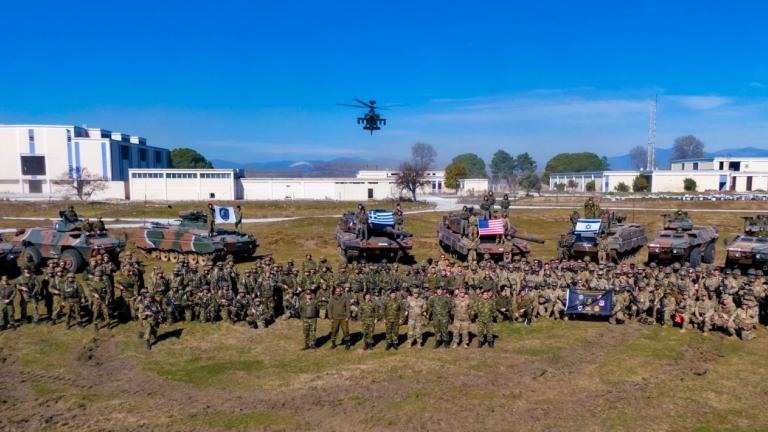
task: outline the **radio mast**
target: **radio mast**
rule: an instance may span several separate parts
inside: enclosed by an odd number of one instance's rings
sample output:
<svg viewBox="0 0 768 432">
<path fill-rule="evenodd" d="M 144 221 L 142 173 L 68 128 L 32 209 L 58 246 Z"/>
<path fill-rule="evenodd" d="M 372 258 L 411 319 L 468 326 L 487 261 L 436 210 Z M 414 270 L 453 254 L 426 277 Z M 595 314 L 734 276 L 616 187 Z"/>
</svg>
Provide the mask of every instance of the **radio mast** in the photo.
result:
<svg viewBox="0 0 768 432">
<path fill-rule="evenodd" d="M 658 99 L 658 95 L 656 95 L 654 100 L 651 106 L 650 115 L 648 136 L 647 153 L 647 164 L 646 171 L 653 171 L 655 168 L 655 150 L 656 128 L 656 115 Z"/>
</svg>

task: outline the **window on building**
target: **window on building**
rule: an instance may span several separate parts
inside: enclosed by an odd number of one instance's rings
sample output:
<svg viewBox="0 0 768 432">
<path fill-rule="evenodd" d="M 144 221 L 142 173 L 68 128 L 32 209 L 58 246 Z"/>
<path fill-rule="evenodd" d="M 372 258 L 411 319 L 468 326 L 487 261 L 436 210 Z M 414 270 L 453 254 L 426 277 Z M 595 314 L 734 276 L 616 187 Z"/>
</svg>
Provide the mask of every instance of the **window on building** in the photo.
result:
<svg viewBox="0 0 768 432">
<path fill-rule="evenodd" d="M 42 184 L 43 184 L 42 180 L 30 180 L 29 183 L 29 193 L 35 193 L 37 194 L 42 193 Z"/>
<path fill-rule="evenodd" d="M 197 178 L 197 173 L 167 173 L 167 178 L 176 179 L 190 179 Z"/>
<path fill-rule="evenodd" d="M 66 131 L 66 137 L 67 143 L 71 143 L 72 138 L 72 134 L 70 130 L 68 128 Z"/>
<path fill-rule="evenodd" d="M 691 169 L 695 170 L 698 170 L 699 168 L 699 164 L 698 162 L 694 162 L 693 164 L 693 168 Z"/>
<path fill-rule="evenodd" d="M 124 160 L 129 160 L 130 158 L 130 148 L 127 146 L 121 146 L 121 158 Z"/>
<path fill-rule="evenodd" d="M 215 193 L 209 193 L 209 197 L 210 199 L 214 199 L 216 198 Z"/>
<path fill-rule="evenodd" d="M 155 151 L 154 154 L 155 163 L 157 164 L 161 164 L 162 162 L 162 153 L 159 151 Z"/>
<path fill-rule="evenodd" d="M 724 162 L 722 161 L 720 162 L 719 163 L 719 170 L 723 170 L 724 168 Z"/>
<path fill-rule="evenodd" d="M 681 163 L 681 170 L 683 170 L 684 172 L 685 168 L 685 163 L 683 163 L 685 162 Z"/>
<path fill-rule="evenodd" d="M 200 173 L 200 178 L 203 179 L 226 179 L 231 178 L 231 174 L 229 173 Z"/>
<path fill-rule="evenodd" d="M 147 160 L 147 150 L 145 149 L 140 149 L 139 151 L 140 161 L 142 162 L 146 162 Z"/>
<path fill-rule="evenodd" d="M 751 176 L 747 176 L 746 179 L 746 191 L 752 191 L 753 185 L 753 177 Z"/>
<path fill-rule="evenodd" d="M 21 156 L 22 171 L 22 175 L 46 175 L 45 157 L 43 156 Z"/>
<path fill-rule="evenodd" d="M 153 173 L 132 172 L 131 175 L 132 178 L 163 178 L 164 174 L 163 173 L 151 172 Z"/>
</svg>

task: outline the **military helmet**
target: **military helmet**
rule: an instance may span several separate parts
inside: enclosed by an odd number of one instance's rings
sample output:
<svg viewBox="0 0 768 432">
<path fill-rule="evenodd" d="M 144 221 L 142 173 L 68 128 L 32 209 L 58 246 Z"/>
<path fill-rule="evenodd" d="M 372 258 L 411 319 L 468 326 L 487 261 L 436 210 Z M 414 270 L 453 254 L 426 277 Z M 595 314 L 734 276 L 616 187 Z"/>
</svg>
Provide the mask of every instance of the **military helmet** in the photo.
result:
<svg viewBox="0 0 768 432">
<path fill-rule="evenodd" d="M 66 277 L 68 278 L 66 279 L 73 279 L 75 278 L 75 274 L 73 272 L 69 272 Z"/>
<path fill-rule="evenodd" d="M 96 270 L 94 273 L 95 276 L 102 276 L 103 274 L 104 273 L 100 270 Z"/>
</svg>

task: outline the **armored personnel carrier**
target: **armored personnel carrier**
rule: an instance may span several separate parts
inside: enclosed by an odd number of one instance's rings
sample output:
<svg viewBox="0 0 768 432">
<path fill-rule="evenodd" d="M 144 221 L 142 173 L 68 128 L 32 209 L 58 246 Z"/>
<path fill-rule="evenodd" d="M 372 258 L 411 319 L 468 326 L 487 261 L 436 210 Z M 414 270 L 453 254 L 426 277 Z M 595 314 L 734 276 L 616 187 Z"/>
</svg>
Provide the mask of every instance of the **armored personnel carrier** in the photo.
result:
<svg viewBox="0 0 768 432">
<path fill-rule="evenodd" d="M 725 266 L 731 268 L 737 267 L 754 268 L 764 270 L 768 270 L 768 215 L 744 216 L 744 233 L 738 236 L 730 243 L 726 247 L 727 252 Z"/>
<path fill-rule="evenodd" d="M 601 219 L 578 219 L 572 231 L 564 235 L 558 247 L 560 258 L 569 259 L 573 258 L 578 259 L 589 257 L 592 262 L 599 262 L 599 255 L 600 243 L 605 243 L 606 259 L 615 263 L 627 256 L 634 254 L 640 250 L 648 241 L 643 225 L 625 223 L 627 215 L 606 211 Z"/>
<path fill-rule="evenodd" d="M 693 267 L 697 267 L 702 263 L 713 263 L 715 258 L 715 245 L 720 233 L 716 227 L 694 225 L 688 216 L 687 212 L 678 209 L 673 215 L 665 214 L 663 229 L 657 232 L 656 237 L 648 243 L 648 262 L 673 262 L 688 261 Z"/>
<path fill-rule="evenodd" d="M 152 257 L 164 261 L 177 262 L 182 256 L 191 264 L 204 264 L 225 258 L 228 254 L 241 259 L 253 255 L 258 245 L 256 239 L 251 235 L 233 231 L 216 228 L 213 236 L 209 236 L 206 214 L 200 211 L 180 212 L 180 220 L 176 223 L 167 224 L 153 223 L 147 227 L 140 228 L 134 243 L 136 247 Z"/>
<path fill-rule="evenodd" d="M 24 263 L 30 265 L 35 269 L 39 268 L 48 259 L 56 258 L 65 263 L 65 267 L 70 271 L 75 272 L 81 271 L 87 259 L 104 255 L 109 255 L 112 260 L 116 261 L 118 255 L 125 246 L 125 242 L 109 235 L 105 232 L 83 232 L 82 227 L 82 221 L 66 219 L 61 211 L 60 214 L 61 219 L 55 222 L 53 228 L 30 228 L 17 230 L 16 235 L 12 242 L 14 246 L 22 249 L 22 259 Z"/>
<path fill-rule="evenodd" d="M 527 256 L 530 252 L 530 248 L 527 242 L 544 243 L 542 239 L 518 235 L 516 227 L 510 225 L 504 233 L 493 233 L 495 225 L 503 226 L 503 219 L 490 219 L 479 223 L 487 225 L 487 229 L 480 229 L 479 242 L 476 251 L 477 256 L 481 257 L 488 253 L 493 261 L 499 261 L 503 259 L 505 251 L 509 251 L 512 256 Z M 473 244 L 467 235 L 462 235 L 461 222 L 461 212 L 455 211 L 443 216 L 437 227 L 438 243 L 444 251 L 453 255 L 465 261 Z M 469 207 L 470 214 L 480 215 L 479 211 L 473 207 Z"/>
<path fill-rule="evenodd" d="M 357 227 L 355 213 L 351 211 L 343 213 L 339 220 L 336 231 L 336 237 L 342 261 L 347 262 L 358 260 L 365 260 L 369 262 L 377 262 L 383 260 L 390 262 L 396 262 L 401 261 L 406 262 L 412 260 L 411 252 L 413 245 L 412 235 L 404 231 L 395 230 L 393 214 L 390 210 L 369 210 L 368 239 L 360 238 L 357 233 Z"/>
</svg>

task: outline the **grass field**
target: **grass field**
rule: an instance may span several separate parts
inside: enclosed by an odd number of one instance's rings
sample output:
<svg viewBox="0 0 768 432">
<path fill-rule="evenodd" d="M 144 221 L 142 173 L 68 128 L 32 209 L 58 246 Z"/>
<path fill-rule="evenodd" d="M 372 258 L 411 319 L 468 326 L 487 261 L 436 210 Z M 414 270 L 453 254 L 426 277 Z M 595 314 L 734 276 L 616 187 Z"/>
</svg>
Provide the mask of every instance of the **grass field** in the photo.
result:
<svg viewBox="0 0 768 432">
<path fill-rule="evenodd" d="M 185 323 L 162 327 L 160 343 L 149 353 L 137 337 L 138 326 L 129 324 L 96 334 L 91 328 L 66 331 L 60 326 L 25 326 L 15 332 L 0 332 L 0 430 L 273 430 L 387 430 L 651 430 L 655 431 L 768 430 L 768 363 L 768 330 L 759 329 L 755 340 L 744 342 L 715 334 L 708 336 L 634 324 L 613 327 L 601 321 L 538 322 L 530 327 L 502 323 L 496 328 L 500 337 L 495 350 L 434 350 L 430 347 L 386 352 L 381 344 L 372 352 L 361 351 L 357 323 L 351 326 L 356 343 L 352 351 L 330 350 L 327 342 L 328 322 L 320 322 L 321 350 L 301 353 L 301 325 L 293 319 L 259 331 L 240 326 Z M 338 217 L 309 217 L 318 213 L 337 214 L 349 206 L 330 203 L 296 204 L 281 210 L 260 202 L 246 211 L 256 215 L 284 216 L 284 211 L 303 216 L 298 220 L 244 225 L 262 244 L 256 255 L 272 252 L 279 262 L 291 257 L 299 259 L 307 252 L 339 262 L 333 234 Z M 521 233 L 548 240 L 544 245 L 531 245 L 535 256 L 553 257 L 558 234 L 567 229 L 569 209 L 517 209 L 511 214 Z M 407 228 L 417 237 L 414 251 L 417 261 L 440 254 L 434 237 L 440 214 L 431 212 L 407 215 Z M 734 203 L 713 203 L 692 214 L 697 223 L 718 225 L 722 237 L 731 238 L 742 228 L 737 214 L 715 211 Z M 644 224 L 651 235 L 660 225 L 659 211 L 634 211 L 635 222 Z M 160 206 L 145 216 L 174 216 Z M 718 262 L 723 263 L 722 241 L 718 245 Z M 29 207 L 30 214 L 45 215 L 46 211 Z M 15 203 L 1 213 L 16 214 Z M 134 228 L 113 233 L 133 235 Z M 124 217 L 121 208 L 108 207 Z M 646 207 L 660 208 L 654 201 Z"/>
</svg>

